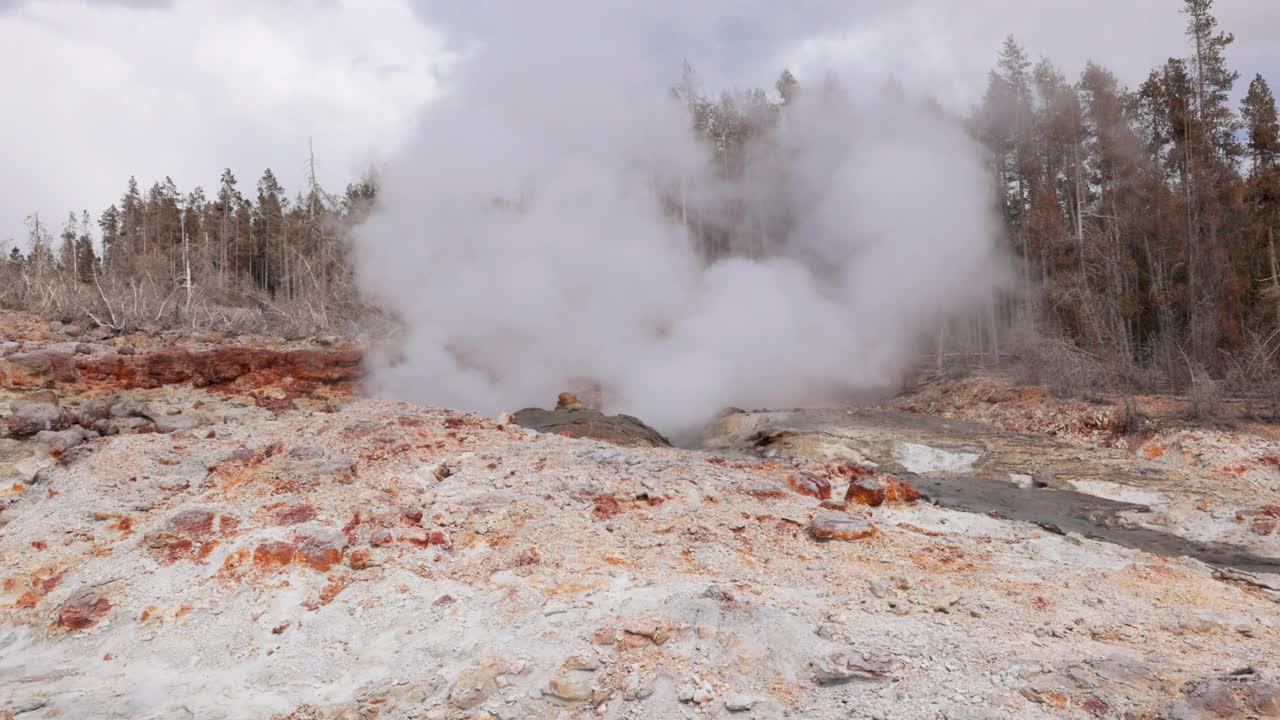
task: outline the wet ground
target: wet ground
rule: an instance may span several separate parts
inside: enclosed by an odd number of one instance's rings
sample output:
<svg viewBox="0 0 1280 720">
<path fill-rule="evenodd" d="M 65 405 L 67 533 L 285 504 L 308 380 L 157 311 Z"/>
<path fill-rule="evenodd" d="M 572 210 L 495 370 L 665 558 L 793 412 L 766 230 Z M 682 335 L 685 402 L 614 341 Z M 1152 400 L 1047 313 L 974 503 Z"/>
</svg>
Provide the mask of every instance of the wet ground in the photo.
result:
<svg viewBox="0 0 1280 720">
<path fill-rule="evenodd" d="M 1249 533 L 1229 509 L 1256 505 L 1260 500 L 1254 487 L 1233 487 L 1219 478 L 1142 459 L 1122 449 L 1083 446 L 1040 436 L 1002 431 L 986 425 L 884 409 L 741 411 L 722 416 L 709 427 L 704 447 L 725 453 L 800 459 L 807 462 L 853 461 L 906 478 L 939 506 L 1034 524 L 1056 534 L 1072 534 L 1168 556 L 1187 556 L 1215 566 L 1265 573 L 1280 573 L 1280 538 Z"/>
</svg>

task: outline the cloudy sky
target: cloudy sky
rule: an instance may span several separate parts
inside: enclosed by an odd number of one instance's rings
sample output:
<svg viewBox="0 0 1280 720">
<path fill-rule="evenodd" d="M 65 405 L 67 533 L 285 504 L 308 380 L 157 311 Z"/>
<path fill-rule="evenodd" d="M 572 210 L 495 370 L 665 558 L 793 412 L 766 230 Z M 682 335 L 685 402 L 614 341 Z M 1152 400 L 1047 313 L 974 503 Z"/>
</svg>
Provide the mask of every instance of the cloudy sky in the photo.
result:
<svg viewBox="0 0 1280 720">
<path fill-rule="evenodd" d="M 269 166 L 291 191 L 301 185 L 309 141 L 314 143 L 322 183 L 335 190 L 396 152 L 434 96 L 449 87 L 452 71 L 484 47 L 485 35 L 504 22 L 509 3 L 493 0 L 459 3 L 439 0 L 0 0 L 0 67 L 4 68 L 4 110 L 0 115 L 0 241 L 24 237 L 23 218 L 34 211 L 59 223 L 69 210 L 89 209 L 94 216 L 120 195 L 130 174 L 145 186 L 168 175 L 185 191 L 197 185 L 212 188 L 222 167 L 232 167 L 246 192 Z M 1048 56 L 1071 77 L 1091 58 L 1133 85 L 1168 56 L 1185 54 L 1180 0 L 1078 0 L 1070 3 L 1015 0 L 796 0 L 712 0 L 690 3 L 617 1 L 628 27 L 651 38 L 654 64 L 669 63 L 674 78 L 681 57 L 689 57 L 711 83 L 766 85 L 787 64 L 804 80 L 832 68 L 854 76 L 892 73 L 904 83 L 961 110 L 976 100 L 1003 36 L 1013 32 L 1035 57 Z M 1280 4 L 1274 0 L 1218 0 L 1216 11 L 1222 26 L 1238 37 L 1229 59 L 1242 76 L 1241 88 L 1259 71 L 1280 85 L 1280 52 L 1274 47 Z M 575 0 L 545 0 L 563 9 Z"/>
</svg>

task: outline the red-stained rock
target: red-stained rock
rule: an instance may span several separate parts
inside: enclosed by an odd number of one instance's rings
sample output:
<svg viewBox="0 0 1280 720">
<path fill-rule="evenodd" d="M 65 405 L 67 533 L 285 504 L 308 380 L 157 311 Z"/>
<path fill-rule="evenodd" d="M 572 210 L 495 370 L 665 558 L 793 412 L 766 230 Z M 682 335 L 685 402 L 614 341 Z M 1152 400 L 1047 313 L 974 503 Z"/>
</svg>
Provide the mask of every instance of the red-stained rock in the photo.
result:
<svg viewBox="0 0 1280 720">
<path fill-rule="evenodd" d="M 845 502 L 875 507 L 884 503 L 886 498 L 886 491 L 883 483 L 872 475 L 853 479 L 846 490 Z"/>
<path fill-rule="evenodd" d="M 160 350 L 145 356 L 145 375 L 159 385 L 189 382 L 196 375 L 195 364 L 191 354 L 184 350 Z"/>
<path fill-rule="evenodd" d="M 75 366 L 75 357 L 72 353 L 50 350 L 37 350 L 29 352 L 12 354 L 0 359 L 0 387 L 9 388 L 43 388 L 51 387 L 60 382 L 74 381 L 76 377 Z"/>
<path fill-rule="evenodd" d="M 1243 510 L 1237 513 L 1236 522 L 1247 522 L 1252 533 L 1265 536 L 1275 533 L 1280 527 L 1280 506 L 1270 505 L 1251 510 Z"/>
<path fill-rule="evenodd" d="M 435 529 L 428 532 L 427 543 L 430 546 L 437 546 L 447 550 L 453 548 L 448 535 L 442 529 Z"/>
<path fill-rule="evenodd" d="M 296 562 L 322 572 L 326 572 L 333 566 L 341 563 L 346 539 L 339 534 L 334 537 L 304 536 L 297 540 L 295 558 Z"/>
<path fill-rule="evenodd" d="M 787 476 L 787 481 L 789 486 L 798 493 L 823 500 L 831 498 L 832 489 L 829 480 L 813 473 L 804 471 L 799 471 Z"/>
<path fill-rule="evenodd" d="M 293 561 L 296 549 L 293 544 L 281 541 L 267 541 L 259 544 L 253 551 L 253 562 L 259 566 L 281 566 L 288 565 Z"/>
<path fill-rule="evenodd" d="M 845 502 L 875 507 L 885 503 L 896 504 L 894 503 L 912 502 L 921 498 L 919 491 L 908 483 L 890 475 L 862 476 L 851 480 L 845 495 Z"/>
<path fill-rule="evenodd" d="M 215 515 L 212 511 L 200 509 L 193 509 L 180 512 L 168 520 L 166 525 L 170 532 L 189 537 L 205 537 L 212 534 Z"/>
<path fill-rule="evenodd" d="M 62 574 L 44 578 L 34 578 L 28 590 L 17 599 L 15 606 L 19 608 L 34 608 L 42 601 L 44 597 L 59 585 L 62 579 Z M 5 591 L 11 591 L 6 582 Z"/>
<path fill-rule="evenodd" d="M 746 494 L 759 499 L 771 499 L 780 498 L 785 495 L 778 487 L 771 485 L 762 483 L 754 486 L 744 491 Z"/>
<path fill-rule="evenodd" d="M 517 554 L 513 560 L 513 566 L 518 567 L 533 565 L 537 564 L 541 562 L 541 557 L 536 547 L 531 546 L 524 549 Z"/>
<path fill-rule="evenodd" d="M 218 538 L 234 530 L 240 521 L 233 516 L 198 508 L 179 512 L 168 519 L 161 530 L 144 535 L 143 542 L 162 563 L 166 564 L 185 559 L 200 561 L 218 544 Z"/>
<path fill-rule="evenodd" d="M 362 354 L 359 348 L 281 350 L 235 345 L 220 345 L 205 349 L 167 348 L 129 355 L 113 352 L 81 357 L 75 365 L 81 380 L 113 383 L 125 388 L 151 388 L 166 384 L 189 383 L 200 387 L 228 383 L 261 371 L 271 371 L 263 381 L 277 381 L 283 378 L 332 383 L 359 379 Z M 75 380 L 74 369 L 72 375 L 62 379 Z"/>
<path fill-rule="evenodd" d="M 814 538 L 821 540 L 858 540 L 873 536 L 876 532 L 875 527 L 865 519 L 841 513 L 822 513 L 815 516 L 811 521 L 809 531 Z"/>
<path fill-rule="evenodd" d="M 373 533 L 370 539 L 370 543 L 375 546 L 382 546 L 390 544 L 393 540 L 393 536 L 388 530 L 380 529 Z"/>
<path fill-rule="evenodd" d="M 284 355 L 283 364 L 291 376 L 298 378 L 331 382 L 356 379 L 360 374 L 360 364 L 362 360 L 362 351 L 356 347 L 336 350 L 304 349 L 290 351 Z"/>
<path fill-rule="evenodd" d="M 317 516 L 317 512 L 315 508 L 308 504 L 302 503 L 277 510 L 274 514 L 274 520 L 277 525 L 290 525 L 299 524 L 310 521 Z"/>
<path fill-rule="evenodd" d="M 112 607 L 110 602 L 105 598 L 90 590 L 86 590 L 74 596 L 65 602 L 59 609 L 57 615 L 57 623 L 63 627 L 74 630 L 81 630 L 95 625 Z"/>
<path fill-rule="evenodd" d="M 351 552 L 348 557 L 348 565 L 354 569 L 363 569 L 372 565 L 371 561 L 372 555 L 370 550 L 366 549 L 358 549 Z"/>
<path fill-rule="evenodd" d="M 593 515 L 599 520 L 606 520 L 620 513 L 622 509 L 617 499 L 609 495 L 597 495 L 594 499 L 594 504 Z"/>
<path fill-rule="evenodd" d="M 846 462 L 832 464 L 830 467 L 831 471 L 837 475 L 851 481 L 863 477 L 873 476 L 876 474 L 874 470 L 867 466 L 855 463 Z"/>
</svg>

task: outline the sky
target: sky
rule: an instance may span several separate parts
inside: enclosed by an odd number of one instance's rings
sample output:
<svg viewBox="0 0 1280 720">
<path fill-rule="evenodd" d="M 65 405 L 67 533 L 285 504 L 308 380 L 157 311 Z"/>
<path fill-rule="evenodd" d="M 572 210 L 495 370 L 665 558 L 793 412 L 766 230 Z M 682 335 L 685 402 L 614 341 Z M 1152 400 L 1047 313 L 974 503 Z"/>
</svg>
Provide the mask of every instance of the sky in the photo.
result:
<svg viewBox="0 0 1280 720">
<path fill-rule="evenodd" d="M 484 50 L 485 38 L 508 19 L 512 0 L 273 0 L 0 0 L 0 68 L 5 68 L 0 126 L 0 241 L 25 237 L 24 218 L 36 211 L 58 228 L 69 210 L 97 213 L 119 198 L 131 174 L 145 187 L 169 175 L 184 193 L 199 184 L 209 191 L 225 166 L 236 172 L 242 191 L 250 192 L 264 169 L 270 167 L 291 192 L 302 186 L 309 146 L 314 147 L 320 182 L 334 191 L 397 154 L 434 98 L 448 91 L 452 69 Z M 795 0 L 707 0 L 670 6 L 621 0 L 636 17 L 636 32 L 647 34 L 655 69 L 667 65 L 674 80 L 682 57 L 690 59 L 710 87 L 768 85 L 786 65 L 805 83 L 832 71 L 873 82 L 891 72 L 903 84 L 961 112 L 977 101 L 1004 35 L 1014 34 L 1035 59 L 1047 55 L 1071 78 L 1091 59 L 1134 86 L 1167 57 L 1186 55 L 1180 0 L 1077 0 L 1070 3 L 1017 0 Z M 1238 95 L 1257 72 L 1280 84 L 1280 52 L 1274 44 L 1280 6 L 1275 0 L 1219 0 L 1215 9 L 1222 28 L 1237 35 L 1228 60 L 1241 74 Z M 559 0 L 556 7 L 572 9 L 573 0 Z"/>
</svg>

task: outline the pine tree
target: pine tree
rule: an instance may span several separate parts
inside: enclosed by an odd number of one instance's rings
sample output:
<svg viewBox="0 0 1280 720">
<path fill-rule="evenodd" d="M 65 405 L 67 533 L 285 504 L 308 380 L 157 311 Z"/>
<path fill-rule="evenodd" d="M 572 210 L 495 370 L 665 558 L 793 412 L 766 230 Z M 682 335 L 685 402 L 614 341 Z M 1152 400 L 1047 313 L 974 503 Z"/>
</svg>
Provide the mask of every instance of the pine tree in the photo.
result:
<svg viewBox="0 0 1280 720">
<path fill-rule="evenodd" d="M 219 181 L 219 190 L 213 205 L 213 210 L 216 216 L 217 233 L 219 246 L 217 263 L 219 279 L 226 285 L 228 278 L 234 279 L 231 268 L 238 243 L 236 216 L 237 209 L 243 201 L 236 187 L 237 180 L 231 170 L 228 168 L 223 171 Z"/>
<path fill-rule="evenodd" d="M 70 281 L 79 278 L 78 257 L 76 250 L 78 220 L 73 212 L 69 212 L 60 237 L 61 242 L 58 253 L 59 265 L 65 277 Z"/>
<path fill-rule="evenodd" d="M 104 265 L 111 267 L 118 263 L 118 256 L 124 252 L 121 231 L 120 213 L 115 205 L 110 205 L 100 216 L 98 224 L 100 229 L 103 249 Z"/>
<path fill-rule="evenodd" d="M 82 283 L 92 282 L 97 272 L 98 259 L 94 249 L 92 237 L 90 231 L 90 216 L 87 209 L 82 211 L 80 222 L 79 235 L 76 241 L 76 258 L 77 280 Z"/>
<path fill-rule="evenodd" d="M 1242 103 L 1241 114 L 1248 140 L 1247 146 L 1251 161 L 1251 169 L 1252 173 L 1266 172 L 1275 168 L 1280 161 L 1280 121 L 1277 117 L 1276 99 L 1263 76 L 1259 73 L 1250 84 L 1249 90 Z"/>
<path fill-rule="evenodd" d="M 799 90 L 799 84 L 797 80 L 790 70 L 784 68 L 775 84 L 775 89 L 781 99 L 782 106 L 789 105 L 795 98 Z"/>
<path fill-rule="evenodd" d="M 109 253 L 106 257 L 107 267 L 111 273 L 124 277 L 129 277 L 141 267 L 141 257 L 144 253 L 145 233 L 145 209 L 136 178 L 130 176 L 126 192 L 121 197 L 116 219 L 117 223 L 116 234 L 111 243 Z"/>
<path fill-rule="evenodd" d="M 1280 313 L 1280 261 L 1277 257 L 1276 241 L 1277 229 L 1280 224 L 1280 121 L 1277 117 L 1276 100 L 1264 78 L 1258 74 L 1250 85 L 1249 90 L 1242 103 L 1241 115 L 1247 135 L 1247 147 L 1251 162 L 1246 194 L 1251 213 L 1253 231 L 1256 238 L 1254 258 L 1262 281 Z"/>
<path fill-rule="evenodd" d="M 1230 93 L 1240 73 L 1227 69 L 1225 52 L 1234 40 L 1234 34 L 1217 31 L 1217 21 L 1212 12 L 1213 0 L 1185 0 L 1184 12 L 1188 17 L 1186 33 L 1192 46 L 1192 67 L 1196 88 L 1196 113 L 1211 148 L 1223 159 L 1232 160 L 1240 153 L 1240 147 L 1235 135 L 1238 123 L 1229 105 Z"/>
<path fill-rule="evenodd" d="M 284 191 L 271 170 L 267 169 L 257 185 L 257 202 L 253 215 L 253 232 L 255 239 L 255 249 L 251 273 L 258 287 L 274 295 L 287 264 L 286 247 L 284 236 Z"/>
</svg>

